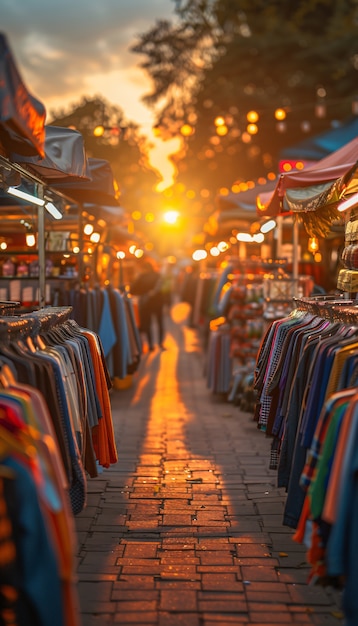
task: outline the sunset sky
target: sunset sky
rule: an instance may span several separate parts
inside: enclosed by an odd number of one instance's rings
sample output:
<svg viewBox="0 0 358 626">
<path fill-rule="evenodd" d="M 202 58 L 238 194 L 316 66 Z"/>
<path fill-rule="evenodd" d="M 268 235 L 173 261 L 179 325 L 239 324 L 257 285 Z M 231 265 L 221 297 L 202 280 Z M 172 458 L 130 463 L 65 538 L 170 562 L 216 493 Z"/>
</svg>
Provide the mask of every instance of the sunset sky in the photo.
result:
<svg viewBox="0 0 358 626">
<path fill-rule="evenodd" d="M 146 31 L 159 19 L 174 19 L 174 0 L 79 0 L 0 0 L 1 32 L 6 35 L 21 75 L 29 91 L 45 105 L 47 112 L 47 123 L 51 123 L 51 111 L 68 108 L 80 101 L 83 96 L 102 96 L 111 103 L 121 107 L 127 119 L 138 123 L 146 135 L 156 142 L 156 148 L 151 155 L 151 161 L 162 173 L 164 186 L 172 180 L 173 168 L 163 156 L 178 149 L 178 144 L 175 140 L 165 143 L 153 138 L 151 131 L 153 116 L 141 101 L 141 97 L 150 91 L 149 79 L 139 67 L 140 57 L 129 51 L 139 34 Z"/>
</svg>

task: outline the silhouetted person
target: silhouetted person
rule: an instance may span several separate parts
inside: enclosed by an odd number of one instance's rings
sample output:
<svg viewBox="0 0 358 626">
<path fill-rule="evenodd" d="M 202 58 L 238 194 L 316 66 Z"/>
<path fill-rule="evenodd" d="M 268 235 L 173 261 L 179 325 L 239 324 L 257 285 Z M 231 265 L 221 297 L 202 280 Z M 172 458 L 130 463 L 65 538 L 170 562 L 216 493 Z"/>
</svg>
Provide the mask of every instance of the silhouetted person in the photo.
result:
<svg viewBox="0 0 358 626">
<path fill-rule="evenodd" d="M 155 317 L 158 330 L 158 341 L 161 348 L 164 349 L 163 343 L 164 335 L 163 310 L 164 305 L 163 296 L 161 289 L 161 276 L 159 272 L 155 270 L 153 266 L 148 260 L 143 263 L 143 270 L 134 281 L 131 287 L 131 294 L 139 296 L 139 322 L 140 326 L 139 330 L 146 336 L 150 351 L 154 350 L 154 343 L 152 322 Z"/>
</svg>

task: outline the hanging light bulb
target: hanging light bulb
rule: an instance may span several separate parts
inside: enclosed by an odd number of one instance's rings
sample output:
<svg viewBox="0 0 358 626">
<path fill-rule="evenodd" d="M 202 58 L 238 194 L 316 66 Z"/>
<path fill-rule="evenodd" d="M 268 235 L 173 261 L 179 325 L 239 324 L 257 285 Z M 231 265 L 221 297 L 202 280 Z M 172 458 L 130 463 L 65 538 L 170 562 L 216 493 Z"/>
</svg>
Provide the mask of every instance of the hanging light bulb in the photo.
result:
<svg viewBox="0 0 358 626">
<path fill-rule="evenodd" d="M 225 136 L 228 132 L 228 127 L 224 124 L 222 125 L 218 125 L 216 128 L 216 133 L 220 136 Z"/>
<path fill-rule="evenodd" d="M 182 135 L 187 137 L 190 136 L 194 133 L 194 129 L 190 124 L 186 123 L 187 124 L 183 124 L 180 129 L 180 132 Z"/>
<path fill-rule="evenodd" d="M 310 237 L 308 241 L 308 251 L 314 254 L 315 253 L 318 251 L 319 247 L 319 243 L 317 237 Z"/>
<path fill-rule="evenodd" d="M 93 135 L 96 137 L 101 137 L 104 135 L 105 129 L 103 125 L 97 125 L 93 130 Z"/>
<path fill-rule="evenodd" d="M 36 243 L 36 239 L 34 233 L 30 229 L 26 234 L 26 245 L 29 247 L 34 247 Z"/>
<path fill-rule="evenodd" d="M 100 233 L 96 232 L 92 232 L 91 236 L 90 237 L 90 241 L 93 243 L 99 243 L 100 239 Z"/>
<path fill-rule="evenodd" d="M 279 108 L 275 110 L 275 119 L 279 121 L 285 120 L 286 118 L 286 112 L 283 108 Z"/>
<path fill-rule="evenodd" d="M 83 230 L 84 234 L 88 236 L 92 234 L 94 230 L 94 228 L 93 224 L 87 223 L 86 225 L 85 223 Z"/>
<path fill-rule="evenodd" d="M 259 115 L 257 111 L 252 110 L 248 112 L 246 117 L 247 117 L 247 122 L 255 124 L 259 119 Z"/>
<path fill-rule="evenodd" d="M 258 132 L 258 126 L 256 125 L 257 124 L 252 123 L 248 124 L 246 129 L 249 134 L 252 135 L 257 134 Z"/>
</svg>

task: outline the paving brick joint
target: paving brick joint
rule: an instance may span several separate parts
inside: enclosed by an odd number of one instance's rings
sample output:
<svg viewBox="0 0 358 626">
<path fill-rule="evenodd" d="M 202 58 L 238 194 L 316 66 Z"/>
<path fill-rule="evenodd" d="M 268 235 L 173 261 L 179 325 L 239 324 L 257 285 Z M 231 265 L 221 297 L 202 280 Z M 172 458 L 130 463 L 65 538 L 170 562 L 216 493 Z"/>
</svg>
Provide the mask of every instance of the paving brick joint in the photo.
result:
<svg viewBox="0 0 358 626">
<path fill-rule="evenodd" d="M 141 626 L 228 626 L 247 624 L 270 626 L 302 624 L 316 626 L 338 626 L 343 624 L 339 591 L 329 587 L 309 586 L 305 547 L 292 541 L 292 531 L 282 525 L 282 514 L 286 495 L 276 484 L 276 472 L 269 469 L 270 439 L 258 430 L 252 416 L 212 394 L 207 387 L 204 373 L 206 364 L 198 331 L 167 318 L 166 351 L 157 350 L 144 354 L 130 388 L 111 392 L 112 412 L 119 457 L 118 463 L 103 471 L 97 478 L 88 480 L 87 506 L 76 518 L 78 541 L 77 574 L 82 626 L 136 625 Z"/>
</svg>

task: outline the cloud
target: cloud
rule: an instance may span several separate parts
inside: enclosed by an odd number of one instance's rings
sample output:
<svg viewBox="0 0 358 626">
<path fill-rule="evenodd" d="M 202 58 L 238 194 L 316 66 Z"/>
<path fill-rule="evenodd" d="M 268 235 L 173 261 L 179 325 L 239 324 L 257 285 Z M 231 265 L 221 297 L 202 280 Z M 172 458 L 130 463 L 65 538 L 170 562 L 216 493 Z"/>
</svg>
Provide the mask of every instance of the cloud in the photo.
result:
<svg viewBox="0 0 358 626">
<path fill-rule="evenodd" d="M 47 123 L 51 121 L 51 112 L 69 108 L 78 103 L 85 96 L 100 95 L 113 104 L 119 105 L 128 120 L 137 122 L 142 128 L 144 133 L 150 136 L 152 125 L 152 114 L 141 102 L 141 98 L 150 88 L 148 78 L 139 67 L 140 57 L 128 51 L 139 35 L 153 26 L 158 19 L 171 19 L 174 15 L 174 0 L 60 0 L 0 0 L 1 31 L 6 35 L 20 73 L 29 91 L 45 105 L 48 114 Z M 164 186 L 169 183 L 174 173 L 173 168 L 166 155 L 175 151 L 174 146 L 153 141 L 153 166 L 162 172 Z"/>
<path fill-rule="evenodd" d="M 153 25 L 157 19 L 172 18 L 174 9 L 173 0 L 91 0 L 15 0 L 0 0 L 1 30 L 7 37 L 19 69 L 30 91 L 44 102 L 59 100 L 67 101 L 71 98 L 77 101 L 86 94 L 86 87 L 91 80 L 91 76 L 110 76 L 114 71 L 129 72 L 138 66 L 139 57 L 129 52 L 129 48 L 140 33 L 145 31 Z"/>
</svg>

